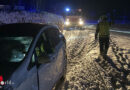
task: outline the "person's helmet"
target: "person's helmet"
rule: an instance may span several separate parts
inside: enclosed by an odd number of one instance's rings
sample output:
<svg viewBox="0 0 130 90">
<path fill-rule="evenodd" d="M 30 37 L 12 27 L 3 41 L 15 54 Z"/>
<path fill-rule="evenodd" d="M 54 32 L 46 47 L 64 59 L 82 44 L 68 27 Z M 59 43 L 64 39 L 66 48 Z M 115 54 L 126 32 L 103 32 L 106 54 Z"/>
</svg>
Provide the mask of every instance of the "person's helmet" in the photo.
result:
<svg viewBox="0 0 130 90">
<path fill-rule="evenodd" d="M 108 19 L 106 15 L 102 15 L 100 18 L 100 21 L 104 21 Z"/>
</svg>

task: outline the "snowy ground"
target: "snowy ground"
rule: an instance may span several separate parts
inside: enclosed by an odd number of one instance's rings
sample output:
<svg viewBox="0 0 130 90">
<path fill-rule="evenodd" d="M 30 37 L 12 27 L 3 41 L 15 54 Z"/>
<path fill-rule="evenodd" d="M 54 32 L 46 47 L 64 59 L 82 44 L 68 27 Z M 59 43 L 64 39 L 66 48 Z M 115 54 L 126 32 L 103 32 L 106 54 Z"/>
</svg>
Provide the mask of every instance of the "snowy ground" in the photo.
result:
<svg viewBox="0 0 130 90">
<path fill-rule="evenodd" d="M 94 30 L 89 30 L 79 31 L 81 30 L 65 31 L 64 29 L 64 33 L 67 43 L 67 49 L 68 63 L 67 70 L 66 81 L 63 86 L 62 90 L 119 90 L 129 90 L 130 88 L 130 67 L 127 65 L 130 65 L 130 37 L 126 36 L 124 36 L 116 34 L 111 33 L 111 42 L 108 54 L 108 56 L 106 59 L 98 58 L 99 52 L 99 47 L 98 43 L 94 42 Z"/>
</svg>

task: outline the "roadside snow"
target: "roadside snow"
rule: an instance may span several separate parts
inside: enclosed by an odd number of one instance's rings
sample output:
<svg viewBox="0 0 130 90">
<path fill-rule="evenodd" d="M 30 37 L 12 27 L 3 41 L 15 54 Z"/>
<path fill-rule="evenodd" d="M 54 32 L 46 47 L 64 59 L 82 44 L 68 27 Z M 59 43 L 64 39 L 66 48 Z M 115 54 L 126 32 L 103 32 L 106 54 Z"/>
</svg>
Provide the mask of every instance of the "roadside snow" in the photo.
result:
<svg viewBox="0 0 130 90">
<path fill-rule="evenodd" d="M 113 35 L 112 33 L 112 39 L 109 50 L 108 55 L 109 56 L 104 59 L 100 58 L 98 58 L 99 52 L 99 45 L 97 44 L 98 45 L 93 44 L 94 36 L 94 32 L 91 30 L 86 30 L 82 31 L 77 30 L 73 31 L 64 31 L 64 34 L 66 38 L 67 42 L 67 49 L 68 63 L 66 79 L 67 79 L 62 89 L 63 90 L 107 90 L 126 90 L 130 88 L 130 76 L 129 72 L 130 58 L 130 42 L 130 38 L 126 36 L 117 35 Z"/>
</svg>

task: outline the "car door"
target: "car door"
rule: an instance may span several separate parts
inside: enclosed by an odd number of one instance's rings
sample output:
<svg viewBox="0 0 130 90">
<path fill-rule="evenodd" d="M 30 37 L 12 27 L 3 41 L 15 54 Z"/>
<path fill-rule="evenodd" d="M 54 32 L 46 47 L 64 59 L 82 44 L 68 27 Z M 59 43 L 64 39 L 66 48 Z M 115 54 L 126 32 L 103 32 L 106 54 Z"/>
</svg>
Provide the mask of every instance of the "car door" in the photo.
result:
<svg viewBox="0 0 130 90">
<path fill-rule="evenodd" d="M 41 34 L 41 36 L 39 38 L 35 48 L 36 57 L 37 63 L 38 74 L 39 78 L 38 76 L 39 80 L 38 78 L 39 82 L 39 89 L 42 90 L 50 90 L 50 89 L 52 85 L 51 81 L 53 77 L 50 70 L 51 70 L 52 62 L 50 60 L 49 54 L 52 53 L 52 48 L 49 46 L 48 41 L 44 40 L 43 36 L 42 35 L 44 34 Z"/>
<path fill-rule="evenodd" d="M 60 79 L 63 74 L 63 70 L 66 63 L 65 59 L 64 61 L 65 57 L 64 54 L 65 56 L 65 41 L 63 40 L 65 40 L 63 36 L 58 30 L 58 29 L 53 28 L 53 29 L 46 30 L 45 34 L 49 41 L 51 45 L 51 47 L 52 47 L 54 51 L 51 57 L 52 57 L 52 61 L 54 62 L 52 68 L 54 72 L 53 75 L 55 76 L 53 80 L 54 84 L 58 79 Z"/>
<path fill-rule="evenodd" d="M 14 89 L 17 90 L 38 90 L 38 83 L 37 72 L 37 68 L 35 60 L 35 53 L 33 53 L 31 57 L 31 61 L 30 59 L 29 64 L 27 64 L 26 69 L 26 71 L 25 69 L 23 73 L 21 73 L 23 71 L 21 70 L 21 72 L 20 72 L 22 77 L 19 77 L 22 79 L 18 81 L 21 81 L 22 80 L 21 84 L 20 82 L 17 88 Z M 25 62 L 24 64 L 26 64 Z"/>
<path fill-rule="evenodd" d="M 44 31 L 41 36 L 41 37 L 43 41 L 42 40 L 44 47 L 45 51 L 44 55 L 45 53 L 48 57 L 49 55 L 48 62 L 49 63 L 41 64 L 42 65 L 38 68 L 39 72 L 39 78 L 40 90 L 51 90 L 51 89 L 53 86 L 57 81 L 59 79 L 62 72 L 63 68 L 61 68 L 63 63 L 63 53 L 64 53 L 62 48 L 63 44 L 61 41 L 60 37 L 59 39 L 59 34 L 58 30 L 54 29 L 50 29 L 45 31 Z M 42 56 L 45 57 L 45 55 Z"/>
</svg>

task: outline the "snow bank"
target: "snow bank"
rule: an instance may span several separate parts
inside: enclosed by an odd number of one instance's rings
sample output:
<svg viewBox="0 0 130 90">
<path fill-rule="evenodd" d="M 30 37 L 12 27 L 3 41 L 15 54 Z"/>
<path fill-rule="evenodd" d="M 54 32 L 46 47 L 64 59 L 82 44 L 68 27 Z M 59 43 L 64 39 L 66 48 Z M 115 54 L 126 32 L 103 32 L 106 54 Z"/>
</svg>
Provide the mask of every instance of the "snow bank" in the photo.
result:
<svg viewBox="0 0 130 90">
<path fill-rule="evenodd" d="M 23 11 L 19 11 L 19 12 L 17 11 L 15 12 L 0 12 L 0 24 L 4 24 L 17 23 L 40 23 L 47 24 L 56 25 L 62 30 L 63 28 L 64 20 L 62 16 L 58 16 L 58 15 L 45 12 L 38 13 Z"/>
</svg>

